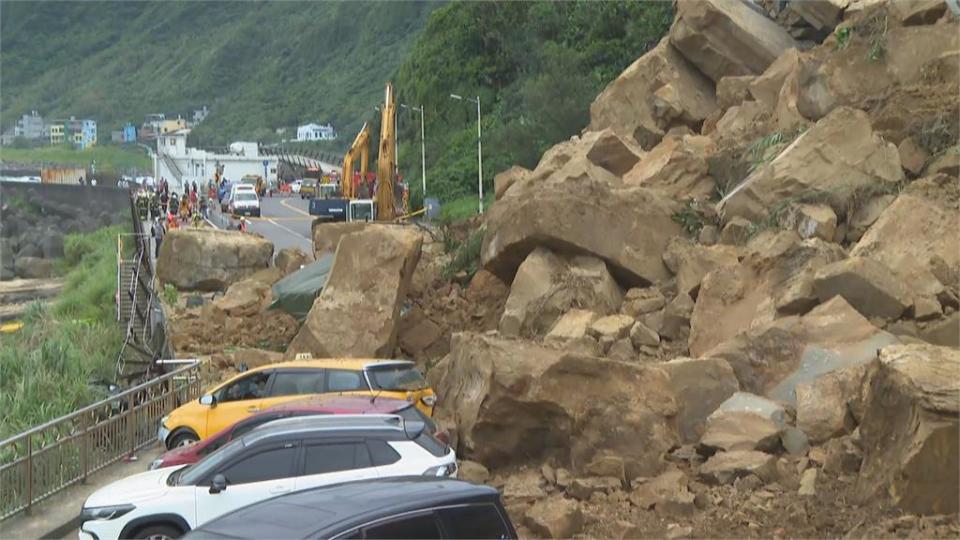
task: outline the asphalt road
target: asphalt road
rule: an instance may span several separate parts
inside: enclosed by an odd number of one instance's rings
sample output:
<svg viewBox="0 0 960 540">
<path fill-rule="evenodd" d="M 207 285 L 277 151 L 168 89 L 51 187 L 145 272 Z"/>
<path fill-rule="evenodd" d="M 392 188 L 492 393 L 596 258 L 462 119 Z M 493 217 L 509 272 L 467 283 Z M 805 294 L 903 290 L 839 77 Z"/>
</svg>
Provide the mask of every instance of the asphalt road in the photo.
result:
<svg viewBox="0 0 960 540">
<path fill-rule="evenodd" d="M 273 243 L 275 247 L 275 253 L 282 249 L 292 247 L 301 249 L 308 253 L 312 253 L 311 226 L 313 218 L 307 213 L 308 201 L 295 197 L 274 197 L 261 198 L 261 218 L 249 218 L 249 230 L 262 235 Z M 236 227 L 236 221 L 222 215 L 216 210 L 210 221 L 219 228 Z"/>
</svg>

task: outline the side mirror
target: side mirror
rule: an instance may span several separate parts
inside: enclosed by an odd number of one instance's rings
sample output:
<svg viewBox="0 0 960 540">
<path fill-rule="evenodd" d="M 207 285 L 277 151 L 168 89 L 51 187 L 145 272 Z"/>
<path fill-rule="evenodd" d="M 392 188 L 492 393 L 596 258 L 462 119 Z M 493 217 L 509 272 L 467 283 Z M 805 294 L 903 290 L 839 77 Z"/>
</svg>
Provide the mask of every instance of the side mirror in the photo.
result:
<svg viewBox="0 0 960 540">
<path fill-rule="evenodd" d="M 216 474 L 213 478 L 209 490 L 209 494 L 217 494 L 225 490 L 227 486 L 226 479 L 223 474 Z"/>
<path fill-rule="evenodd" d="M 216 401 L 215 397 L 211 394 L 205 394 L 199 400 L 200 405 L 207 405 L 212 407 L 216 405 Z"/>
</svg>

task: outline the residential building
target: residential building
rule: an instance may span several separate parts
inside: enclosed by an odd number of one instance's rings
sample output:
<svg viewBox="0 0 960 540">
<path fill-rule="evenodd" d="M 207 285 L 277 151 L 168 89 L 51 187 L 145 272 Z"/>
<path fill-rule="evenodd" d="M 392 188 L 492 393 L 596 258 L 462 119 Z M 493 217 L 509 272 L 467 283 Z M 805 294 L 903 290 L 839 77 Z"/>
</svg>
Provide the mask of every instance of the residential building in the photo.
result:
<svg viewBox="0 0 960 540">
<path fill-rule="evenodd" d="M 49 139 L 51 144 L 62 144 L 68 142 L 72 144 L 78 148 L 83 149 L 96 145 L 97 141 L 97 125 L 96 121 L 89 119 L 77 119 L 71 116 L 69 120 L 55 120 L 47 126 L 49 131 Z"/>
<path fill-rule="evenodd" d="M 163 120 L 159 125 L 157 132 L 158 135 L 162 135 L 186 129 L 188 128 L 187 121 L 184 119 L 178 117 L 177 119 Z"/>
<path fill-rule="evenodd" d="M 209 113 L 207 106 L 203 106 L 201 109 L 197 109 L 193 111 L 192 121 L 194 125 L 199 124 L 205 120 Z"/>
<path fill-rule="evenodd" d="M 50 145 L 64 144 L 65 140 L 65 125 L 63 121 L 53 121 L 47 126 L 49 134 Z"/>
<path fill-rule="evenodd" d="M 297 141 L 335 140 L 338 137 L 334 129 L 330 124 L 320 125 L 313 123 L 299 126 L 297 130 Z"/>
<path fill-rule="evenodd" d="M 127 143 L 132 143 L 137 141 L 137 128 L 133 124 L 129 122 L 123 126 L 122 131 L 122 142 Z"/>
<path fill-rule="evenodd" d="M 17 120 L 14 130 L 14 136 L 29 139 L 40 139 L 44 137 L 45 133 L 45 125 L 42 117 L 35 110 L 30 113 L 22 115 L 21 119 Z"/>
<path fill-rule="evenodd" d="M 159 135 L 157 139 L 157 150 L 155 160 L 155 178 L 165 178 L 170 184 L 172 191 L 181 193 L 185 184 L 195 182 L 200 186 L 213 179 L 216 166 L 223 166 L 223 177 L 229 180 L 237 180 L 247 175 L 258 175 L 275 184 L 278 177 L 278 157 L 260 155 L 258 143 L 252 142 L 234 142 L 225 153 L 221 153 L 187 147 L 187 138 L 191 130 L 183 129 Z"/>
</svg>

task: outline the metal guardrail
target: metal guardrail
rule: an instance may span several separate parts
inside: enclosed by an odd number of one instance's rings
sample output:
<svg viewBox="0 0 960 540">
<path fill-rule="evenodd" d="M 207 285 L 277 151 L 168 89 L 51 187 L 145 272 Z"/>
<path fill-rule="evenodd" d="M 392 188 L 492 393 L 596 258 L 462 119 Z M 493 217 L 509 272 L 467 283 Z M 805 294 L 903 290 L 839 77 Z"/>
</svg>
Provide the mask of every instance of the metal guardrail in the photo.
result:
<svg viewBox="0 0 960 540">
<path fill-rule="evenodd" d="M 0 521 L 24 511 L 29 513 L 33 505 L 78 482 L 85 483 L 89 475 L 155 442 L 159 420 L 178 406 L 199 397 L 201 391 L 200 364 L 195 362 L 150 381 L 0 442 Z"/>
</svg>

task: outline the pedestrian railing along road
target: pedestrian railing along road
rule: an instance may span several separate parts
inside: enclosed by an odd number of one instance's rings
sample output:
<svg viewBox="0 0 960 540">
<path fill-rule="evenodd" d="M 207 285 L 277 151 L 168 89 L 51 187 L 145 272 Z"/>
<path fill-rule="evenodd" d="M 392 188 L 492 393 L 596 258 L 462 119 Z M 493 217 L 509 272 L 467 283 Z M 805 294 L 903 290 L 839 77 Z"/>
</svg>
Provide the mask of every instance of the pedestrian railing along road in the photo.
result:
<svg viewBox="0 0 960 540">
<path fill-rule="evenodd" d="M 89 475 L 156 442 L 158 424 L 161 418 L 180 405 L 199 397 L 201 390 L 198 362 L 193 363 L 62 417 L 0 442 L 0 519 L 5 519 L 22 511 L 29 511 L 34 504 L 78 482 L 85 483 Z"/>
</svg>

